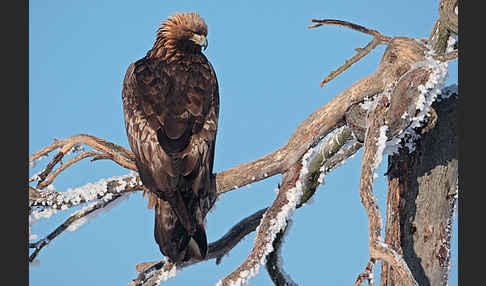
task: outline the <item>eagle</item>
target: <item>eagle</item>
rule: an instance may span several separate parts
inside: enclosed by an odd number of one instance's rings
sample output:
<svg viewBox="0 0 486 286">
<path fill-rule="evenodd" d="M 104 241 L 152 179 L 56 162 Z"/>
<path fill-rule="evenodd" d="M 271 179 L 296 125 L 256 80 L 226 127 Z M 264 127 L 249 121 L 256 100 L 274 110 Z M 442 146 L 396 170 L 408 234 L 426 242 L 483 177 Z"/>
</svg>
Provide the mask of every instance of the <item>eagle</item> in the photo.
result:
<svg viewBox="0 0 486 286">
<path fill-rule="evenodd" d="M 190 259 L 203 260 L 207 253 L 207 238 L 205 228 L 205 216 L 217 197 L 213 170 L 214 154 L 219 112 L 219 92 L 216 74 L 211 64 L 201 50 L 207 48 L 207 25 L 197 12 L 183 12 L 172 15 L 162 23 L 157 31 L 155 43 L 145 56 L 129 65 L 123 82 L 122 97 L 126 131 L 130 147 L 135 156 L 135 163 L 142 182 L 150 192 L 149 209 L 155 200 L 155 219 L 154 236 L 162 254 L 178 264 Z"/>
</svg>

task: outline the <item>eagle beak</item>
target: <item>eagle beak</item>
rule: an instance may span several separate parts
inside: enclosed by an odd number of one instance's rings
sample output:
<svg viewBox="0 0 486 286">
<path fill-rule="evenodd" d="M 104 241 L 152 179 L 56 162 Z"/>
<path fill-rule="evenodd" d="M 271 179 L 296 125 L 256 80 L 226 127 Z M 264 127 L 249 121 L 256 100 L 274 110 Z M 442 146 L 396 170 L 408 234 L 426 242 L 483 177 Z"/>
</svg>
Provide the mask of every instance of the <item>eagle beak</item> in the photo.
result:
<svg viewBox="0 0 486 286">
<path fill-rule="evenodd" d="M 199 45 L 204 48 L 205 51 L 207 49 L 208 43 L 206 37 L 204 35 L 194 34 L 191 39 L 193 42 Z"/>
</svg>

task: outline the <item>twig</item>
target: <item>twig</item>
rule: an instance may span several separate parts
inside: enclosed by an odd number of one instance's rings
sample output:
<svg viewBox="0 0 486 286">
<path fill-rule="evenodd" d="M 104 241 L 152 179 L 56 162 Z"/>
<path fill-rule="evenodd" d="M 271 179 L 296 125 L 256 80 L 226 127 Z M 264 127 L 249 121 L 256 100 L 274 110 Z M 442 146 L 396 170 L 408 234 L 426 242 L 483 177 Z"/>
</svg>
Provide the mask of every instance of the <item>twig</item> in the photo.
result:
<svg viewBox="0 0 486 286">
<path fill-rule="evenodd" d="M 316 24 L 308 26 L 308 28 L 315 28 L 319 27 L 323 25 L 336 25 L 345 27 L 364 33 L 372 36 L 376 38 L 384 43 L 388 44 L 390 43 L 392 38 L 387 36 L 382 35 L 382 34 L 375 30 L 366 28 L 366 27 L 346 21 L 333 19 L 324 19 L 320 20 L 316 19 L 311 19 L 311 22 L 316 23 L 318 24 Z"/>
<path fill-rule="evenodd" d="M 60 159 L 64 157 L 64 153 L 59 152 L 49 164 L 50 168 L 49 167 L 44 170 L 40 176 L 41 178 L 35 188 L 42 189 L 46 187 L 51 184 L 58 175 L 63 171 L 75 163 L 85 158 L 91 157 L 95 157 L 100 154 L 92 151 L 88 151 L 80 154 L 59 166 L 54 172 L 50 173 L 55 164 L 60 161 Z"/>
<path fill-rule="evenodd" d="M 352 65 L 357 62 L 364 57 L 381 43 L 377 38 L 375 38 L 363 48 L 357 49 L 358 53 L 353 56 L 345 61 L 345 63 L 337 69 L 333 71 L 325 78 L 320 82 L 320 87 L 323 87 L 326 83 L 330 81 L 350 67 Z"/>
<path fill-rule="evenodd" d="M 62 139 L 57 139 L 50 145 L 33 154 L 29 158 L 29 163 L 33 164 L 38 159 L 49 154 L 52 150 L 60 149 L 60 150 L 39 176 L 40 180 L 36 188 L 40 189 L 44 188 L 51 183 L 58 174 L 76 162 L 84 158 L 90 157 L 94 157 L 95 159 L 108 158 L 128 169 L 136 171 L 136 167 L 134 161 L 134 157 L 133 153 L 123 147 L 93 136 L 85 134 L 79 134 L 74 136 Z M 63 157 L 74 147 L 81 144 L 85 144 L 101 152 L 102 153 L 88 152 L 82 153 L 71 160 L 63 166 L 59 167 L 51 176 L 47 177 L 52 171 L 55 165 L 60 162 Z"/>
</svg>

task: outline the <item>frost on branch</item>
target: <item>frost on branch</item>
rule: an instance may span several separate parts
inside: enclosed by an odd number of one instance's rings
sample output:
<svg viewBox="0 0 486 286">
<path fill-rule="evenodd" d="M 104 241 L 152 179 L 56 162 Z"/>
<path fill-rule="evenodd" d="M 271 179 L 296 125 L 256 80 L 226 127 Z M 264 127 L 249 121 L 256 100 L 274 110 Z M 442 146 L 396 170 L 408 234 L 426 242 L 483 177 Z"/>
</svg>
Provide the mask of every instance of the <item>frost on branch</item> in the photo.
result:
<svg viewBox="0 0 486 286">
<path fill-rule="evenodd" d="M 360 182 L 360 194 L 362 203 L 368 214 L 368 225 L 370 256 L 368 265 L 363 273 L 358 276 L 355 285 L 359 285 L 364 277 L 372 282 L 372 269 L 376 260 L 381 259 L 392 267 L 398 275 L 397 281 L 406 285 L 413 285 L 417 284 L 405 260 L 394 250 L 384 243 L 381 236 L 382 220 L 378 207 L 376 198 L 373 194 L 373 173 L 382 159 L 382 154 L 386 152 L 390 153 L 397 152 L 399 148 L 407 147 L 409 152 L 414 150 L 414 143 L 421 135 L 425 124 L 436 123 L 428 118 L 432 103 L 442 91 L 447 74 L 447 62 L 441 62 L 433 58 L 429 46 L 426 47 L 423 59 L 413 64 L 410 69 L 395 83 L 390 86 L 391 92 L 381 96 L 372 110 L 370 110 L 367 119 L 366 131 Z M 392 138 L 387 142 L 387 138 Z"/>
<path fill-rule="evenodd" d="M 279 233 L 273 243 L 274 250 L 267 256 L 266 268 L 270 276 L 275 285 L 290 286 L 296 286 L 297 284 L 293 281 L 288 273 L 286 273 L 283 267 L 282 246 L 286 236 L 290 229 L 292 225 L 292 221 L 290 218 L 284 230 Z"/>
<path fill-rule="evenodd" d="M 48 244 L 61 233 L 65 231 L 74 231 L 79 227 L 91 219 L 95 217 L 102 211 L 106 212 L 110 210 L 119 203 L 128 198 L 128 193 L 139 186 L 139 178 L 132 173 L 127 175 L 108 179 L 103 179 L 95 183 L 91 183 L 81 187 L 63 193 L 59 192 L 51 192 L 46 195 L 42 204 L 37 200 L 30 205 L 29 226 L 29 240 L 37 239 L 37 235 L 31 234 L 32 225 L 36 223 L 39 219 L 48 218 L 59 210 L 64 210 L 75 205 L 86 202 L 97 201 L 71 214 L 67 220 L 44 238 L 34 243 L 29 243 L 29 247 L 35 251 L 29 256 L 29 262 L 33 262 L 40 250 Z"/>
<path fill-rule="evenodd" d="M 41 191 L 41 196 L 35 199 L 29 200 L 29 207 L 34 208 L 65 210 L 83 203 L 99 200 L 103 200 L 105 201 L 111 199 L 113 195 L 125 192 L 127 188 L 133 189 L 141 186 L 138 176 L 135 172 L 130 172 L 129 174 L 121 176 L 116 176 L 100 180 L 94 183 L 88 183 L 80 187 L 62 192 L 58 192 L 48 187 L 46 191 Z"/>
<path fill-rule="evenodd" d="M 254 246 L 251 252 L 245 261 L 234 271 L 216 284 L 220 286 L 227 285 L 247 285 L 248 280 L 256 276 L 259 271 L 260 265 L 265 264 L 267 255 L 273 251 L 273 243 L 278 233 L 285 229 L 288 220 L 295 211 L 297 205 L 300 201 L 303 191 L 303 185 L 302 181 L 308 172 L 308 166 L 311 155 L 315 152 L 313 147 L 302 157 L 302 164 L 298 164 L 285 173 L 282 184 L 276 199 L 265 213 L 258 228 Z"/>
</svg>

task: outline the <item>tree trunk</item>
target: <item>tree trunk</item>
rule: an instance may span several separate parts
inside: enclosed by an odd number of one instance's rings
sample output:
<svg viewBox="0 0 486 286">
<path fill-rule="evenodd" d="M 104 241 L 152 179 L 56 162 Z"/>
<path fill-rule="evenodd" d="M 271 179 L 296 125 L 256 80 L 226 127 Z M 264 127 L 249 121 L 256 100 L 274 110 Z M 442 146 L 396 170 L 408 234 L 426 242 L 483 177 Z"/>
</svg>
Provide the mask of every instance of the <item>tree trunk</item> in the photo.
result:
<svg viewBox="0 0 486 286">
<path fill-rule="evenodd" d="M 415 151 L 409 154 L 407 149 L 388 157 L 388 192 L 385 242 L 402 255 L 419 285 L 447 285 L 450 261 L 450 242 L 457 195 L 458 166 L 456 124 L 456 113 L 458 101 L 458 96 L 454 94 L 449 98 L 433 104 L 438 116 L 435 127 L 422 136 L 416 147 Z M 397 285 L 396 280 L 396 273 L 384 262 L 382 266 L 381 286 Z"/>
</svg>

